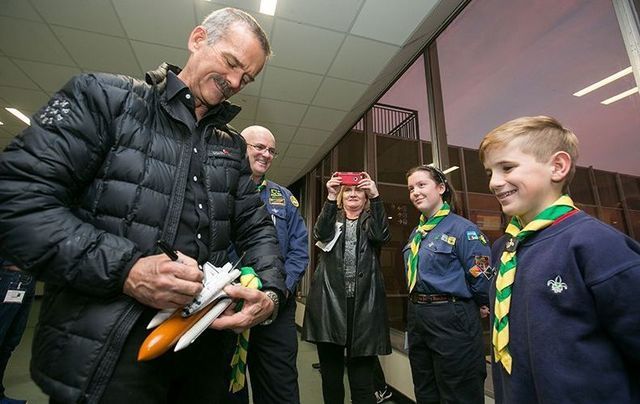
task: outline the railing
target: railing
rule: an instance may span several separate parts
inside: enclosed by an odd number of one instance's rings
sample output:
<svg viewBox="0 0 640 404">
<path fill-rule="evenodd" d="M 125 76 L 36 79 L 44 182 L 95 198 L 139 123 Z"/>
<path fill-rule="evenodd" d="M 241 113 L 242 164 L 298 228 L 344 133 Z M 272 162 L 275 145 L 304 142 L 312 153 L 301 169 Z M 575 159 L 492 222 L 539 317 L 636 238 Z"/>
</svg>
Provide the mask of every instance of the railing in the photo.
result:
<svg viewBox="0 0 640 404">
<path fill-rule="evenodd" d="M 395 106 L 380 104 L 375 104 L 372 108 L 372 120 L 373 126 L 372 131 L 376 134 L 398 137 L 406 139 L 418 139 L 418 122 L 417 111 Z M 362 118 L 354 127 L 355 130 L 364 131 L 364 121 Z"/>
</svg>

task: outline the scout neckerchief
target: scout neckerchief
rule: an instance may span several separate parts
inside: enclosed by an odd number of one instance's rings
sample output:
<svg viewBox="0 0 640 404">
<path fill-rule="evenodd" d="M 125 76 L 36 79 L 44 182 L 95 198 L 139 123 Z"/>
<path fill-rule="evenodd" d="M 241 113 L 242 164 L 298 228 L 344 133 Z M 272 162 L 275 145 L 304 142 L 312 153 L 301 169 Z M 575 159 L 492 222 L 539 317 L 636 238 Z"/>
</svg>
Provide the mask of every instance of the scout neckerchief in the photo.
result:
<svg viewBox="0 0 640 404">
<path fill-rule="evenodd" d="M 250 329 L 246 329 L 242 333 L 238 335 L 236 348 L 231 363 L 232 371 L 229 389 L 231 392 L 235 393 L 243 388 L 245 384 L 247 353 L 249 341 Z M 255 289 L 260 289 L 262 285 L 260 280 L 254 271 L 250 266 L 241 268 L 240 282 L 242 286 Z M 241 310 L 243 302 L 241 300 L 236 309 L 237 311 Z"/>
<path fill-rule="evenodd" d="M 500 266 L 496 280 L 496 295 L 494 309 L 494 320 L 492 342 L 494 349 L 495 362 L 501 362 L 506 371 L 511 375 L 512 365 L 512 358 L 509 352 L 509 314 L 512 286 L 514 282 L 517 264 L 516 251 L 519 244 L 524 240 L 539 231 L 549 226 L 557 219 L 571 211 L 577 209 L 569 195 L 563 195 L 551 205 L 538 214 L 534 219 L 523 228 L 520 219 L 514 216 L 507 227 L 506 232 L 510 237 L 506 244 L 500 260 Z"/>
<path fill-rule="evenodd" d="M 260 192 L 264 189 L 265 189 L 267 185 L 267 181 L 265 177 L 259 185 L 257 185 L 257 191 Z"/>
<path fill-rule="evenodd" d="M 407 277 L 409 292 L 411 292 L 417 282 L 418 264 L 418 253 L 421 241 L 425 238 L 429 231 L 436 227 L 450 212 L 450 207 L 448 203 L 444 202 L 443 206 L 432 216 L 427 220 L 423 214 L 421 214 L 419 224 L 410 245 L 410 253 L 407 262 Z"/>
</svg>

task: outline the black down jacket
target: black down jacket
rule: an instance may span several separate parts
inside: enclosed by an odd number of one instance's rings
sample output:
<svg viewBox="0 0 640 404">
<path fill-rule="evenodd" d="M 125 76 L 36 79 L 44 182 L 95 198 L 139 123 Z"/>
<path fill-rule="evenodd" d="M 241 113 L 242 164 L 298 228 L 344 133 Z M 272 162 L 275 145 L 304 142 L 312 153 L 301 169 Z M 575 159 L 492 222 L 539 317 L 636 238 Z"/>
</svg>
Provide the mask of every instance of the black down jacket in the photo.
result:
<svg viewBox="0 0 640 404">
<path fill-rule="evenodd" d="M 124 340 L 144 307 L 138 302 L 122 293 L 123 283 L 138 257 L 158 253 L 154 243 L 161 238 L 172 243 L 176 238 L 192 151 L 189 128 L 168 115 L 164 90 L 166 65 L 153 75 L 159 84 L 151 85 L 128 77 L 103 74 L 88 74 L 75 77 L 33 117 L 31 126 L 19 135 L 0 156 L 0 254 L 47 283 L 35 336 L 31 368 L 32 377 L 44 392 L 62 402 L 97 402 L 111 374 Z M 211 222 L 209 256 L 211 262 L 220 265 L 227 261 L 227 249 L 232 238 L 240 251 L 247 251 L 246 261 L 258 271 L 265 286 L 284 291 L 282 268 L 274 226 L 262 206 L 245 157 L 246 143 L 226 124 L 240 109 L 224 102 L 214 117 L 203 122 L 211 136 L 203 169 Z"/>
<path fill-rule="evenodd" d="M 370 200 L 370 211 L 363 212 L 358 219 L 356 283 L 354 305 L 354 321 L 351 345 L 351 357 L 381 355 L 391 354 L 391 350 L 384 283 L 379 258 L 381 245 L 390 239 L 387 219 L 382 200 L 378 197 Z M 302 338 L 310 342 L 326 342 L 347 346 L 347 301 L 345 285 L 343 261 L 345 241 L 343 232 L 330 252 L 320 252 L 319 262 L 313 276 L 305 310 Z M 336 221 L 342 221 L 344 230 L 344 216 L 337 208 L 336 201 L 326 201 L 314 227 L 315 240 L 326 241 L 334 239 Z"/>
</svg>

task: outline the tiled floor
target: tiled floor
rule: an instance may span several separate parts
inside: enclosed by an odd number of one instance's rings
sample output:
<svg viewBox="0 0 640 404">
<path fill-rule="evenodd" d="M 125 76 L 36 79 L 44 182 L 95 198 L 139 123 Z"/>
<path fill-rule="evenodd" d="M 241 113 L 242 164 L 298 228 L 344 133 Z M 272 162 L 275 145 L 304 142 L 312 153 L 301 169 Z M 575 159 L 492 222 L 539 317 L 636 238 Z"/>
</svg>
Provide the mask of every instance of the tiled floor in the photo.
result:
<svg viewBox="0 0 640 404">
<path fill-rule="evenodd" d="M 13 354 L 9 363 L 5 378 L 6 394 L 13 398 L 28 399 L 29 404 L 48 404 L 48 399 L 31 380 L 29 374 L 29 366 L 30 350 L 34 328 L 41 302 L 37 300 L 34 304 L 27 328 L 20 345 Z M 322 404 L 321 381 L 319 371 L 312 368 L 311 364 L 317 361 L 317 353 L 314 345 L 300 341 L 298 359 L 298 365 L 301 399 L 301 404 Z M 408 400 L 392 399 L 385 402 L 391 404 L 398 404 L 407 402 Z M 486 403 L 493 403 L 492 399 L 486 397 Z M 346 389 L 347 393 L 346 402 L 349 402 L 348 386 Z M 345 377 L 345 387 L 347 382 Z"/>
</svg>

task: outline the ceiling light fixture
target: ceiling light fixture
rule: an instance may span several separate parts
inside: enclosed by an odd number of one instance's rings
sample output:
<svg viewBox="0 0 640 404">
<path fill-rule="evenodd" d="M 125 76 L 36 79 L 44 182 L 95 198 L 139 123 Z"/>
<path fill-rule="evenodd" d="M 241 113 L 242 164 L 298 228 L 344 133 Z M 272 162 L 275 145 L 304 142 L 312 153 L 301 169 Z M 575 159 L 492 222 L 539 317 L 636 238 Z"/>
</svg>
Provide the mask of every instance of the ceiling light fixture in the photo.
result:
<svg viewBox="0 0 640 404">
<path fill-rule="evenodd" d="M 277 2 L 277 0 L 261 0 L 260 9 L 260 13 L 273 16 L 275 13 L 276 6 Z"/>
<path fill-rule="evenodd" d="M 444 174 L 448 174 L 460 168 L 457 166 L 451 166 L 451 167 L 443 171 Z"/>
<path fill-rule="evenodd" d="M 4 124 L 1 120 L 0 122 L 0 126 L 3 126 Z"/>
<path fill-rule="evenodd" d="M 608 105 L 619 100 L 639 92 L 638 87 L 635 87 L 631 89 L 614 96 L 605 100 L 601 101 L 601 104 Z"/>
<path fill-rule="evenodd" d="M 627 68 L 608 77 L 585 88 L 573 94 L 574 96 L 579 97 L 589 93 L 597 89 L 618 79 L 632 73 L 632 68 L 631 66 Z"/>
<path fill-rule="evenodd" d="M 30 125 L 30 119 L 25 115 L 21 112 L 14 108 L 8 108 L 8 107 L 4 109 L 28 125 Z"/>
</svg>

